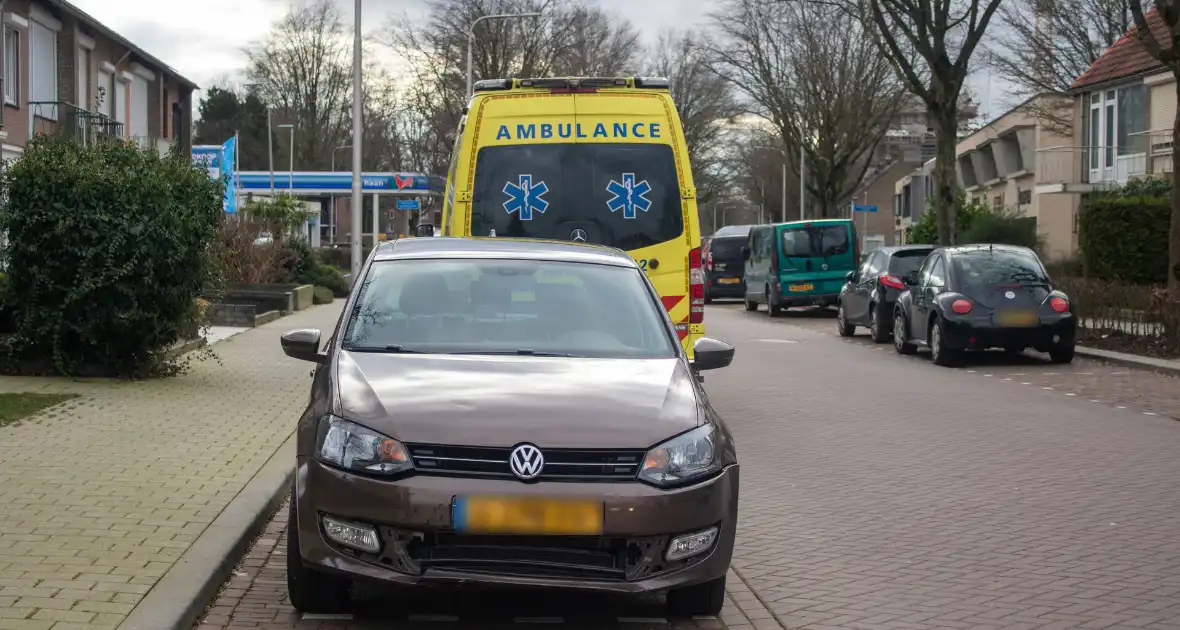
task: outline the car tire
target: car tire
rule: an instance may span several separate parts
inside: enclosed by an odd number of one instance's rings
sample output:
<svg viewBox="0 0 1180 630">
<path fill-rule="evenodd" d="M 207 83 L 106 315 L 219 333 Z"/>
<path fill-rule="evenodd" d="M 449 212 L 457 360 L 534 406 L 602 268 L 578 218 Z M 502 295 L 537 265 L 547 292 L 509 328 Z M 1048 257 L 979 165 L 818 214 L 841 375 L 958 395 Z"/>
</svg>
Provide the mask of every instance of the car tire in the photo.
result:
<svg viewBox="0 0 1180 630">
<path fill-rule="evenodd" d="M 707 287 L 704 292 L 703 302 L 707 305 L 713 303 L 713 299 L 709 292 Z"/>
<path fill-rule="evenodd" d="M 331 614 L 347 612 L 350 607 L 350 580 L 313 570 L 303 564 L 300 550 L 294 493 L 291 494 L 287 531 L 287 586 L 291 604 L 299 613 L 322 614 Z"/>
<path fill-rule="evenodd" d="M 781 306 L 777 303 L 769 285 L 766 286 L 767 311 L 770 318 L 777 317 L 781 314 L 782 310 Z"/>
<path fill-rule="evenodd" d="M 751 300 L 749 294 L 746 292 L 744 300 L 744 309 L 749 312 L 756 312 L 758 307 L 757 303 Z"/>
<path fill-rule="evenodd" d="M 851 324 L 846 321 L 843 305 L 839 304 L 837 308 L 837 322 L 838 332 L 841 337 L 851 337 L 855 335 L 856 326 Z"/>
<path fill-rule="evenodd" d="M 917 349 L 915 345 L 908 342 L 908 333 L 904 318 L 900 312 L 896 312 L 894 318 L 894 331 L 893 335 L 894 347 L 898 354 L 905 355 L 912 355 L 916 353 Z"/>
<path fill-rule="evenodd" d="M 876 343 L 884 343 L 889 341 L 890 330 L 881 328 L 877 305 L 870 305 L 870 331 L 872 340 Z"/>
<path fill-rule="evenodd" d="M 669 590 L 666 597 L 666 609 L 671 617 L 714 616 L 719 614 L 724 604 L 726 579 L 724 576 L 707 582 Z"/>
<path fill-rule="evenodd" d="M 932 354 L 932 359 L 935 364 L 944 367 L 957 367 L 961 362 L 961 351 L 946 348 L 944 341 L 943 320 L 940 318 L 936 318 L 930 329 L 929 336 L 929 344 Z"/>
<path fill-rule="evenodd" d="M 1053 363 L 1060 364 L 1067 364 L 1072 362 L 1075 354 L 1075 346 L 1071 344 L 1069 345 L 1057 346 L 1050 349 L 1049 352 L 1050 358 Z"/>
</svg>

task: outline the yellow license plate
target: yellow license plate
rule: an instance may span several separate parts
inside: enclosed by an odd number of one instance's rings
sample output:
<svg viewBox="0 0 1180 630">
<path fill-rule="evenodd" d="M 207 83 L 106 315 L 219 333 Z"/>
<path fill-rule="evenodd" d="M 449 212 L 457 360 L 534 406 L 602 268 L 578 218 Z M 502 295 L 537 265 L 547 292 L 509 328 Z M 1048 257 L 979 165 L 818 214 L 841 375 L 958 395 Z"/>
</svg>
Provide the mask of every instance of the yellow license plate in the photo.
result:
<svg viewBox="0 0 1180 630">
<path fill-rule="evenodd" d="M 740 282 L 740 278 L 721 278 L 717 281 L 721 284 L 736 284 Z"/>
<path fill-rule="evenodd" d="M 1040 319 L 1035 311 L 1017 310 L 1007 310 L 997 313 L 997 323 L 1002 326 L 1023 327 L 1039 325 Z"/>
<path fill-rule="evenodd" d="M 487 534 L 557 535 L 600 535 L 603 530 L 603 503 L 593 501 L 484 496 L 456 497 L 453 508 L 454 529 L 461 532 Z"/>
<path fill-rule="evenodd" d="M 789 292 L 806 292 L 814 290 L 814 284 L 795 284 L 789 286 Z"/>
</svg>

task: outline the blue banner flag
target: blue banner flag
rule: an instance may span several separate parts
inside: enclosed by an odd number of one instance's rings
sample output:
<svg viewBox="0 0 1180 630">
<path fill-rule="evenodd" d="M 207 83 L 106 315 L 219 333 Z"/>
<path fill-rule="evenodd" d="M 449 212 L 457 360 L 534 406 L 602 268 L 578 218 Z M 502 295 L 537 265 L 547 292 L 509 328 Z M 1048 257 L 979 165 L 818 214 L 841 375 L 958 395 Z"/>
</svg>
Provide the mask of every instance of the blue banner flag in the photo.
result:
<svg viewBox="0 0 1180 630">
<path fill-rule="evenodd" d="M 223 210 L 228 213 L 236 213 L 236 193 L 237 181 L 235 167 L 236 135 L 221 145 L 219 160 L 220 171 L 219 175 L 225 186 L 223 202 Z"/>
</svg>

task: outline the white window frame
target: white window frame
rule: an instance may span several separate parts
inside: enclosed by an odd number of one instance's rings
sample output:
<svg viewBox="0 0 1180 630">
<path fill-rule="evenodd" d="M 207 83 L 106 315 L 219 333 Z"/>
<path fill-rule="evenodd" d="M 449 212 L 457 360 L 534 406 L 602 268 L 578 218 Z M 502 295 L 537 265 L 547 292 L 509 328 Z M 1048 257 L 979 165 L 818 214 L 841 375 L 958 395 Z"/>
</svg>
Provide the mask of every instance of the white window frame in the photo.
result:
<svg viewBox="0 0 1180 630">
<path fill-rule="evenodd" d="M 4 104 L 15 107 L 20 107 L 21 96 L 22 62 L 24 57 L 21 50 L 22 32 L 6 22 L 3 26 L 3 42 L 2 53 L 4 57 L 3 75 L 4 83 Z M 14 42 L 15 49 L 10 52 L 9 48 L 10 42 Z"/>
<path fill-rule="evenodd" d="M 1119 108 L 1119 91 L 1136 85 L 1123 84 L 1108 87 L 1085 94 L 1085 110 L 1088 114 L 1084 133 L 1089 150 L 1086 158 L 1090 183 L 1111 183 L 1124 184 L 1133 174 L 1141 174 L 1145 169 L 1146 154 L 1142 152 L 1131 154 L 1120 155 L 1118 143 Z M 1098 123 L 1097 129 L 1093 126 L 1096 119 Z M 1144 116 L 1149 116 L 1151 111 L 1146 111 Z"/>
<path fill-rule="evenodd" d="M 52 38 L 53 57 L 51 61 L 53 70 L 49 73 L 52 78 L 52 97 L 46 102 L 60 102 L 60 83 L 58 75 L 60 60 L 60 53 L 58 49 L 59 33 L 63 25 L 49 13 L 35 4 L 30 6 L 30 20 L 49 31 Z M 29 34 L 29 62 L 26 66 L 30 82 L 30 100 L 33 94 L 33 82 L 40 78 L 33 76 L 32 65 L 35 56 L 32 39 L 32 25 L 30 25 Z M 57 121 L 59 117 L 56 106 L 42 109 L 39 113 L 40 118 Z M 30 129 L 34 129 L 32 107 L 30 109 Z"/>
</svg>

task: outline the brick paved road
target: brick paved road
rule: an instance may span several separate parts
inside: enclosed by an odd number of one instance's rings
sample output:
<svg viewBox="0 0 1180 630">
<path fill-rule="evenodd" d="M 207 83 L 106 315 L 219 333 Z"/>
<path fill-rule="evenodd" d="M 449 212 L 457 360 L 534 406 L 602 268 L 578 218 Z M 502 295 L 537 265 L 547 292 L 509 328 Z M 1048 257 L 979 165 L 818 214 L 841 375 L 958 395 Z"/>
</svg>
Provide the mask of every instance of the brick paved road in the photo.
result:
<svg viewBox="0 0 1180 630">
<path fill-rule="evenodd" d="M 214 348 L 222 362 L 202 361 L 187 376 L 139 382 L 74 382 L 64 379 L 0 378 L 0 391 L 73 391 L 82 395 L 68 404 L 0 430 L 0 630 L 54 630 L 115 628 L 294 430 L 293 420 L 307 403 L 308 366 L 283 357 L 278 336 L 289 327 L 333 327 L 343 302 L 295 314 L 219 343 Z"/>
<path fill-rule="evenodd" d="M 736 569 L 787 628 L 1180 628 L 1180 422 L 1105 404 L 999 378 L 999 368 L 950 370 L 834 338 L 834 322 L 827 320 L 820 330 L 720 306 L 706 315 L 709 333 L 740 346 L 734 365 L 706 378 L 710 394 L 734 430 L 743 467 L 742 509 Z M 1064 372 L 1062 367 L 1030 363 L 1018 370 Z M 1073 370 L 1097 372 L 1096 364 L 1080 360 Z"/>
<path fill-rule="evenodd" d="M 709 334 L 739 346 L 733 367 L 706 376 L 710 395 L 736 434 L 743 471 L 741 519 L 731 601 L 721 619 L 731 628 L 850 629 L 1103 628 L 1180 629 L 1180 423 L 1055 389 L 1042 389 L 1042 382 L 1077 382 L 1089 370 L 1088 395 L 1120 370 L 1081 360 L 1068 369 L 1029 359 L 952 371 L 834 336 L 834 321 L 754 316 L 728 306 L 713 306 L 706 317 Z M 329 622 L 298 619 L 285 603 L 280 514 L 206 617 L 207 628 L 313 628 Z M 453 598 L 414 599 L 379 593 L 368 595 L 356 620 L 332 628 L 490 628 L 488 617 L 566 615 L 597 629 L 627 625 L 614 620 L 587 621 L 597 601 L 465 600 L 459 614 L 483 620 L 391 621 L 386 612 L 455 615 Z M 1109 399 L 1129 402 L 1135 387 L 1140 406 L 1178 395 L 1175 381 L 1136 372 L 1102 390 Z M 659 612 L 644 602 L 610 602 L 601 606 L 601 615 L 650 616 Z M 637 627 L 684 627 L 651 622 Z"/>
</svg>

